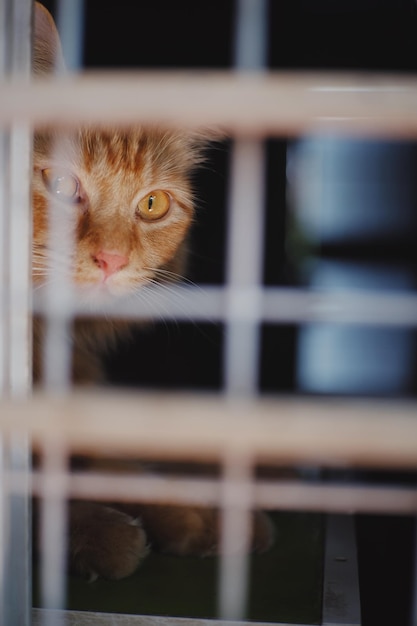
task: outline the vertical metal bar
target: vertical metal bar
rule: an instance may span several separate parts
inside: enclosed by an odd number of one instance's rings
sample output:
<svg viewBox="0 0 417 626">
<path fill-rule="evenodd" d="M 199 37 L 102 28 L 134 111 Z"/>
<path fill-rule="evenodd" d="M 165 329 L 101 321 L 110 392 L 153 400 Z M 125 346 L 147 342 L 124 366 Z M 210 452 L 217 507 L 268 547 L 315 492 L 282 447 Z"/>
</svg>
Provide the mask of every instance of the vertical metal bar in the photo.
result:
<svg viewBox="0 0 417 626">
<path fill-rule="evenodd" d="M 259 329 L 260 309 L 260 292 L 262 276 L 263 205 L 264 197 L 264 151 L 260 142 L 243 139 L 236 141 L 233 149 L 232 160 L 228 234 L 228 320 L 225 341 L 225 387 L 227 393 L 243 393 L 250 396 L 257 392 L 257 379 L 260 333 Z M 244 319 L 249 308 L 252 314 L 251 319 Z"/>
<path fill-rule="evenodd" d="M 1 620 L 3 611 L 1 607 L 5 606 L 5 599 L 4 595 L 5 591 L 5 581 L 8 574 L 6 570 L 7 550 L 10 514 L 9 509 L 9 497 L 7 481 L 7 475 L 5 453 L 6 449 L 2 436 L 0 439 L 0 618 Z"/>
<path fill-rule="evenodd" d="M 71 303 L 72 299 L 71 266 L 75 241 L 74 234 L 75 223 L 51 202 L 48 213 L 49 225 L 48 246 L 53 260 L 57 254 L 60 261 L 59 268 L 51 265 L 49 280 L 45 295 L 48 305 L 43 359 L 44 385 L 51 393 L 64 393 L 69 391 L 71 384 Z M 65 607 L 65 593 L 66 557 L 65 544 L 67 533 L 67 496 L 65 478 L 67 467 L 67 459 L 66 450 L 56 442 L 45 442 L 43 460 L 44 490 L 41 502 L 41 536 L 42 540 L 41 583 L 42 603 L 44 607 L 57 609 Z M 83 0 L 59 0 L 57 10 L 57 25 L 60 36 L 66 67 L 72 71 L 79 70 L 82 64 L 83 50 L 82 46 L 84 5 Z M 46 625 L 56 626 L 57 615 L 47 612 L 46 617 Z M 58 139 L 53 151 L 59 153 L 60 147 Z"/>
<path fill-rule="evenodd" d="M 32 141 L 29 126 L 13 126 L 11 135 L 10 171 L 10 229 L 9 233 L 10 249 L 10 289 L 9 296 L 10 318 L 10 390 L 13 396 L 25 394 L 29 391 L 31 384 L 31 319 L 30 315 L 31 307 L 30 274 L 31 255 L 28 242 L 31 242 L 32 230 L 30 205 L 31 157 L 31 151 Z"/>
<path fill-rule="evenodd" d="M 7 373 L 7 323 L 8 317 L 5 285 L 7 268 L 7 246 L 8 240 L 7 234 L 8 182 L 8 133 L 1 127 L 0 132 L 0 276 L 0 394 L 5 395 L 8 386 Z M 3 436 L 0 436 L 0 622 L 4 624 L 6 596 L 7 591 L 6 582 L 8 576 L 7 567 L 7 552 L 10 516 L 9 501 L 9 493 L 7 481 L 6 446 Z M 9 22 L 10 2 L 6 0 L 0 0 L 0 78 L 4 80 L 8 71 L 10 49 L 9 40 Z"/>
<path fill-rule="evenodd" d="M 413 573 L 413 586 L 412 591 L 413 595 L 412 598 L 411 615 L 411 619 L 410 626 L 417 626 L 417 519 L 415 516 L 414 521 L 414 536 Z"/>
<path fill-rule="evenodd" d="M 259 301 L 257 296 L 262 278 L 262 262 L 264 190 L 265 181 L 263 147 L 261 141 L 240 139 L 236 141 L 232 153 L 232 159 L 229 206 L 227 274 L 229 293 L 229 322 L 227 326 L 225 345 L 225 387 L 228 393 L 255 393 L 257 388 L 257 370 L 259 343 L 259 324 L 257 320 L 249 322 L 242 319 L 242 308 L 247 307 L 259 312 Z M 256 70 L 262 72 L 266 58 L 266 40 L 267 4 L 265 0 L 240 0 L 237 5 L 235 44 L 235 66 L 238 71 Z M 247 289 L 248 297 L 242 302 L 238 294 Z"/>
<path fill-rule="evenodd" d="M 248 459 L 237 456 L 230 456 L 224 460 L 223 468 L 222 495 L 222 526 L 221 565 L 219 580 L 219 612 L 222 619 L 229 620 L 241 620 L 245 617 L 247 605 L 247 584 L 249 576 L 249 568 L 248 553 L 250 549 L 252 492 L 251 487 L 251 465 Z"/>
<path fill-rule="evenodd" d="M 3 131 L 0 149 L 1 169 L 0 182 L 2 198 L 0 202 L 1 221 L 0 232 L 2 248 L 1 271 L 1 321 L 2 327 L 1 350 L 1 393 L 18 396 L 27 395 L 31 384 L 30 257 L 31 241 L 30 183 L 31 179 L 31 134 L 28 125 L 12 125 L 10 132 Z M 29 472 L 30 466 L 29 443 L 25 437 L 13 437 L 2 443 L 2 521 L 1 526 L 2 560 L 0 620 L 2 624 L 18 624 L 24 626 L 30 624 L 31 589 L 31 516 L 29 492 Z M 4 0 L 0 4 L 0 15 L 2 19 L 2 41 L 0 45 L 0 64 L 2 77 L 29 79 L 31 63 L 31 36 L 32 0 Z M 27 476 L 26 488 L 23 494 L 10 493 L 8 483 L 9 473 L 18 471 Z"/>
<path fill-rule="evenodd" d="M 4 77 L 9 68 L 10 52 L 10 33 L 9 26 L 11 19 L 10 14 L 11 8 L 11 4 L 10 0 L 0 0 L 0 35 L 1 33 L 0 42 L 0 75 Z"/>
<path fill-rule="evenodd" d="M 9 133 L 4 130 L 0 130 L 0 240 L 1 244 L 0 257 L 0 393 L 5 394 L 9 387 L 8 370 L 8 362 L 9 358 L 8 349 L 8 299 L 6 291 L 7 282 L 9 238 L 8 237 L 8 210 L 9 206 L 8 201 L 9 193 L 8 176 L 9 164 L 8 160 L 9 152 Z"/>
<path fill-rule="evenodd" d="M 41 579 L 42 605 L 50 609 L 62 609 L 65 605 L 66 542 L 67 516 L 66 504 L 67 488 L 67 451 L 65 446 L 62 442 L 49 440 L 44 442 L 42 471 L 43 477 L 43 483 L 41 515 L 41 538 L 42 560 Z M 45 626 L 57 626 L 61 623 L 57 616 L 47 612 L 45 616 Z"/>
<path fill-rule="evenodd" d="M 232 395 L 239 393 L 253 396 L 257 391 L 257 376 L 260 338 L 260 294 L 262 279 L 262 257 L 264 222 L 264 196 L 265 174 L 263 145 L 260 141 L 249 139 L 240 139 L 235 142 L 232 156 L 229 208 L 227 261 L 228 307 L 224 354 L 225 392 Z M 220 618 L 240 620 L 245 618 L 249 570 L 248 554 L 250 546 L 251 502 L 248 490 L 250 483 L 250 463 L 238 458 L 225 459 L 224 468 L 222 519 L 222 549 L 219 578 Z M 267 0 L 239 0 L 237 7 L 235 42 L 235 64 L 238 71 L 254 70 L 262 72 L 266 59 Z M 251 309 L 252 317 L 245 319 L 245 311 Z"/>
<path fill-rule="evenodd" d="M 32 597 L 31 572 L 31 515 L 29 467 L 29 443 L 21 437 L 11 439 L 9 446 L 10 455 L 8 461 L 8 466 L 12 472 L 22 472 L 22 477 L 26 476 L 26 483 L 24 489 L 18 494 L 9 493 L 9 521 L 6 527 L 8 531 L 6 548 L 7 552 L 5 561 L 6 565 L 6 576 L 4 580 L 4 591 L 3 619 L 2 624 L 18 624 L 24 626 L 29 626 L 31 622 L 30 614 Z"/>
<path fill-rule="evenodd" d="M 9 199 L 9 170 L 10 136 L 9 129 L 1 128 L 0 133 L 0 239 L 1 243 L 0 258 L 0 294 L 1 298 L 0 305 L 0 392 L 5 393 L 8 387 L 8 296 L 6 287 L 8 283 L 9 251 L 8 223 Z M 11 12 L 11 0 L 0 0 L 0 77 L 4 80 L 8 75 L 10 71 L 11 45 L 11 32 L 10 25 L 12 17 Z"/>
<path fill-rule="evenodd" d="M 238 70 L 252 70 L 259 71 L 266 66 L 267 60 L 267 10 L 268 12 L 267 0 L 238 0 L 237 5 L 237 26 L 235 36 L 235 65 Z"/>
<path fill-rule="evenodd" d="M 69 71 L 77 71 L 82 67 L 83 61 L 83 45 L 84 23 L 84 0 L 58 0 L 57 13 L 57 27 L 60 34 L 62 48 L 66 66 Z"/>
<path fill-rule="evenodd" d="M 50 393 L 63 393 L 69 391 L 71 380 L 71 320 L 72 286 L 70 281 L 71 261 L 73 257 L 74 237 L 74 229 L 75 225 L 73 216 L 65 214 L 54 202 L 50 202 L 48 208 L 48 253 L 52 257 L 49 265 L 48 282 L 45 289 L 45 294 L 48 314 L 46 319 L 43 356 L 43 385 Z M 56 145 L 54 150 L 58 153 L 60 147 Z M 54 263 L 55 258 L 59 258 L 59 264 Z"/>
</svg>

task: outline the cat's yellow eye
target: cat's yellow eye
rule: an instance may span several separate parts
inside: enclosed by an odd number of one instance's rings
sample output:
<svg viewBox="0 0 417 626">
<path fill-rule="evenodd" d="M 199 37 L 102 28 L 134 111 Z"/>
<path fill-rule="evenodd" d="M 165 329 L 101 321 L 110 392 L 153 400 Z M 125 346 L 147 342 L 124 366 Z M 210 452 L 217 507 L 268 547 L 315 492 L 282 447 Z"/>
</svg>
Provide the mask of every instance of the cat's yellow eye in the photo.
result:
<svg viewBox="0 0 417 626">
<path fill-rule="evenodd" d="M 80 185 L 78 180 L 74 175 L 67 171 L 56 168 L 47 168 L 42 170 L 42 174 L 43 180 L 49 192 L 56 196 L 60 199 L 64 201 L 76 202 L 79 201 L 80 195 Z"/>
<path fill-rule="evenodd" d="M 160 219 L 166 215 L 170 206 L 170 197 L 168 193 L 161 190 L 153 191 L 140 200 L 137 209 L 139 216 L 146 221 L 154 221 Z"/>
</svg>

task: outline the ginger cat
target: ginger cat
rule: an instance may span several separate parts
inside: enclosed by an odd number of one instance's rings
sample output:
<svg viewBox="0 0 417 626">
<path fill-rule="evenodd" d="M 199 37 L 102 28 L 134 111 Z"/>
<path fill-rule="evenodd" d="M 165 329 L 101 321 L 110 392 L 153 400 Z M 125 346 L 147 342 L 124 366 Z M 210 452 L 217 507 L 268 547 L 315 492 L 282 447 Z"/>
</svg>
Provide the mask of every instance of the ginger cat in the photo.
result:
<svg viewBox="0 0 417 626">
<path fill-rule="evenodd" d="M 34 147 L 33 198 L 34 226 L 33 262 L 33 282 L 36 287 L 48 281 L 52 259 L 59 265 L 59 244 L 51 250 L 48 235 L 48 204 L 52 201 L 51 210 L 65 212 L 72 220 L 75 242 L 73 254 L 63 265 L 80 297 L 104 294 L 116 297 L 150 283 L 181 274 L 185 258 L 187 234 L 193 219 L 193 197 L 190 181 L 191 171 L 201 162 L 207 138 L 203 134 L 137 125 L 128 129 L 82 127 L 68 133 L 44 128 L 35 135 Z M 134 571 L 151 547 L 172 553 L 203 555 L 217 553 L 219 545 L 219 523 L 217 511 L 209 508 L 151 505 L 108 506 L 86 502 L 70 502 L 69 564 L 72 571 L 91 579 L 98 576 L 115 579 L 129 575 Z M 125 325 L 97 320 L 87 321 L 77 320 L 74 326 L 73 382 L 96 382 L 102 378 L 99 355 L 103 347 L 125 329 Z M 63 65 L 60 42 L 52 17 L 42 5 L 35 3 L 34 74 L 50 74 L 57 65 Z M 264 550 L 270 546 L 272 535 L 269 519 L 261 512 L 253 515 L 253 549 Z M 34 380 L 41 379 L 42 324 L 38 319 L 34 322 Z"/>
</svg>

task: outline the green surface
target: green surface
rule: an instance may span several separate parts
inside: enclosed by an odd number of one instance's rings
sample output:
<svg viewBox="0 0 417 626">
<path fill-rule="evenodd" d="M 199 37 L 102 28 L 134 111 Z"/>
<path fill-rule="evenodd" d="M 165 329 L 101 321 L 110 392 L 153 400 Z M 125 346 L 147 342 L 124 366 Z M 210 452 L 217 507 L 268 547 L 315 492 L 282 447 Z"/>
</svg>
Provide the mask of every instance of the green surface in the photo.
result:
<svg viewBox="0 0 417 626">
<path fill-rule="evenodd" d="M 71 577 L 68 582 L 68 609 L 137 614 L 145 614 L 208 618 L 217 617 L 217 586 L 218 558 L 173 557 L 159 554 L 151 554 L 134 575 L 124 580 L 115 582 L 99 580 L 91 584 Z M 321 515 L 280 513 L 273 516 L 277 537 L 273 549 L 266 554 L 252 556 L 251 561 L 251 577 L 248 601 L 248 618 L 257 621 L 274 621 L 315 624 L 321 622 L 323 554 L 323 520 Z M 37 602 L 37 587 L 35 574 L 35 606 L 40 606 Z"/>
</svg>

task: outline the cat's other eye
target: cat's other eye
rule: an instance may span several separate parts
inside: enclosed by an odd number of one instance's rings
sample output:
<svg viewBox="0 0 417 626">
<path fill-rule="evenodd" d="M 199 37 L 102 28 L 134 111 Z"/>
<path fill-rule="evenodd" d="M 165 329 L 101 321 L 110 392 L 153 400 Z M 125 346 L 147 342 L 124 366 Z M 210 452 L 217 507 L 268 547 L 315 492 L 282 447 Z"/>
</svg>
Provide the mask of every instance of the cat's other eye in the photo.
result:
<svg viewBox="0 0 417 626">
<path fill-rule="evenodd" d="M 50 193 L 54 195 L 61 200 L 68 202 L 80 202 L 80 184 L 77 178 L 70 172 L 57 168 L 46 168 L 42 170 L 42 177 L 45 185 Z"/>
<path fill-rule="evenodd" d="M 166 192 L 159 189 L 148 194 L 139 201 L 137 208 L 138 215 L 143 219 L 147 221 L 154 221 L 160 219 L 166 215 L 170 207 L 170 195 Z"/>
</svg>

